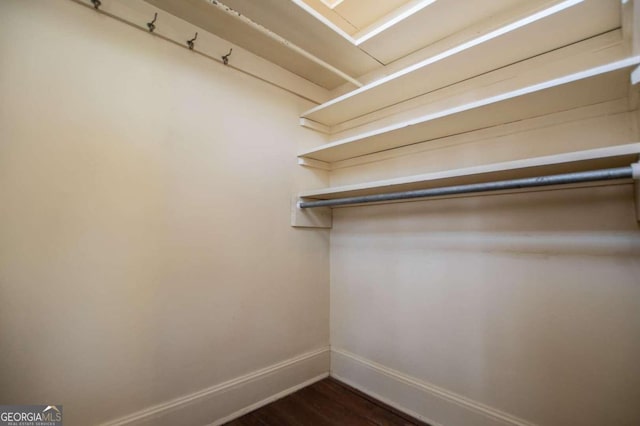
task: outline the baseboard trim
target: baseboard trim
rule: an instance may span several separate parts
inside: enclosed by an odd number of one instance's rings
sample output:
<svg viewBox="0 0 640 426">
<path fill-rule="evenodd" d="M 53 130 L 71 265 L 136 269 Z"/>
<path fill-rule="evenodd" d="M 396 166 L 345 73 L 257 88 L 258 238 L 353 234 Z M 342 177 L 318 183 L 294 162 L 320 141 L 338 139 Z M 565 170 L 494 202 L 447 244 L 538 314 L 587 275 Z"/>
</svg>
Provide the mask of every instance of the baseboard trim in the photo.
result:
<svg viewBox="0 0 640 426">
<path fill-rule="evenodd" d="M 400 405 L 398 403 L 376 393 L 364 388 L 360 385 L 352 381 L 333 372 L 328 375 L 338 381 L 350 386 L 378 401 L 383 402 L 389 406 L 409 416 L 427 423 L 432 426 L 442 426 L 441 424 L 421 414 Z"/>
<path fill-rule="evenodd" d="M 222 424 L 328 376 L 328 364 L 329 347 L 323 347 L 219 384 L 139 411 L 102 424 L 102 426 L 123 426 L 152 424 L 154 425 L 175 424 L 175 418 L 185 419 L 185 415 L 191 416 L 190 423 L 216 426 Z M 253 399 L 250 403 L 247 398 Z M 180 414 L 181 410 L 186 412 Z"/>
<path fill-rule="evenodd" d="M 331 376 L 409 415 L 420 419 L 435 426 L 440 425 L 479 425 L 496 426 L 500 425 L 519 426 L 536 426 L 530 422 L 434 385 L 407 375 L 342 349 L 332 347 Z M 367 374 L 358 374 L 365 369 Z"/>
<path fill-rule="evenodd" d="M 324 373 L 304 382 L 280 392 L 274 395 L 264 399 L 256 403 L 241 409 L 225 417 L 214 422 L 206 426 L 218 426 L 233 420 L 275 401 L 295 392 L 301 389 L 328 377 L 329 377 L 329 373 Z"/>
<path fill-rule="evenodd" d="M 400 405 L 396 402 L 391 400 L 363 387 L 357 383 L 338 374 L 331 372 L 329 376 L 369 396 L 374 399 L 383 403 L 411 417 L 427 423 L 432 426 L 442 426 L 441 424 L 427 417 Z"/>
</svg>

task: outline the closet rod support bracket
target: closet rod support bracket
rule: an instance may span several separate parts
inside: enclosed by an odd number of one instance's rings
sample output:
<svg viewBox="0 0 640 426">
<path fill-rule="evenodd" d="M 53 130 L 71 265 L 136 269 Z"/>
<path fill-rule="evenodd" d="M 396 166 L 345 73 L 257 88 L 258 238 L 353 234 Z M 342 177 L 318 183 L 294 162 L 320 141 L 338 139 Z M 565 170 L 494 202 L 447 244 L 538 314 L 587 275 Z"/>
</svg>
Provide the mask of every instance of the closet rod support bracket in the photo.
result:
<svg viewBox="0 0 640 426">
<path fill-rule="evenodd" d="M 297 228 L 309 228 L 328 229 L 332 228 L 332 209 L 328 207 L 309 209 L 303 209 L 299 207 L 299 198 L 297 195 L 293 195 L 291 199 L 291 226 Z"/>
</svg>

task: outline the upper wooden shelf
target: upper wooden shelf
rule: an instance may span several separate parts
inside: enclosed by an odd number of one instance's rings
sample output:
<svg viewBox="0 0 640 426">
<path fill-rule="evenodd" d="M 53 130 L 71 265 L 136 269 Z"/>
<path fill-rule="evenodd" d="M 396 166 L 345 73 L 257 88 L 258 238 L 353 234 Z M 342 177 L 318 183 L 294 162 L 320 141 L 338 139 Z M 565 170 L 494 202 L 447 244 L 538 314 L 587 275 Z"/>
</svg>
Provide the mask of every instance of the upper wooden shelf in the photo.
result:
<svg viewBox="0 0 640 426">
<path fill-rule="evenodd" d="M 475 130 L 540 116 L 626 97 L 629 93 L 631 71 L 640 63 L 640 56 L 635 56 L 602 65 L 505 92 L 471 101 L 467 93 L 455 98 L 446 98 L 429 104 L 420 110 L 421 115 L 416 117 L 335 141 L 301 153 L 300 157 L 329 163 Z"/>
<path fill-rule="evenodd" d="M 331 199 L 374 194 L 468 184 L 555 174 L 593 170 L 597 169 L 627 166 L 638 161 L 640 154 L 640 143 L 628 144 L 519 160 L 430 173 L 393 179 L 304 191 L 298 194 L 300 198 L 313 199 Z"/>
<path fill-rule="evenodd" d="M 328 126 L 332 126 L 378 110 L 489 71 L 604 33 L 620 26 L 620 8 L 618 2 L 611 0 L 565 0 L 547 3 L 544 7 L 517 11 L 507 20 L 492 23 L 480 36 L 464 40 L 439 52 L 434 51 L 431 56 L 403 69 L 320 105 L 303 113 L 301 117 Z"/>
</svg>

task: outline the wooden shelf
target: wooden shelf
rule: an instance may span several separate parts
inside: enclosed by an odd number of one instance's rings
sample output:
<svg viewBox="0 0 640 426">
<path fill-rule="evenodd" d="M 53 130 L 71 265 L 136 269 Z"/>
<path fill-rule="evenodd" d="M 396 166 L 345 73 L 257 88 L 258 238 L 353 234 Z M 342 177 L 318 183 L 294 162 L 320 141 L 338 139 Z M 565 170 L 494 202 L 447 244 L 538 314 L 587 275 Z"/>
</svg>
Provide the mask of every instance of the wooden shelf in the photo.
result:
<svg viewBox="0 0 640 426">
<path fill-rule="evenodd" d="M 619 26 L 619 17 L 609 1 L 592 1 L 567 0 L 547 3 L 546 7 L 519 12 L 514 18 L 481 35 L 426 58 L 412 65 L 305 112 L 301 117 L 328 126 L 332 126 L 381 109 L 469 78 L 588 38 L 595 34 L 602 33 Z"/>
<path fill-rule="evenodd" d="M 330 199 L 402 191 L 503 180 L 563 173 L 576 172 L 607 168 L 627 166 L 638 161 L 640 154 L 640 143 L 628 144 L 527 159 L 436 172 L 400 178 L 350 185 L 304 191 L 298 194 L 300 198 L 311 199 Z"/>
<path fill-rule="evenodd" d="M 422 110 L 420 116 L 332 142 L 299 154 L 299 157 L 321 161 L 330 163 L 382 151 L 480 129 L 604 102 L 629 96 L 630 76 L 632 71 L 640 62 L 640 55 L 617 61 L 491 96 L 469 102 L 467 93 L 460 96 L 464 102 L 448 98 L 429 104 Z"/>
</svg>

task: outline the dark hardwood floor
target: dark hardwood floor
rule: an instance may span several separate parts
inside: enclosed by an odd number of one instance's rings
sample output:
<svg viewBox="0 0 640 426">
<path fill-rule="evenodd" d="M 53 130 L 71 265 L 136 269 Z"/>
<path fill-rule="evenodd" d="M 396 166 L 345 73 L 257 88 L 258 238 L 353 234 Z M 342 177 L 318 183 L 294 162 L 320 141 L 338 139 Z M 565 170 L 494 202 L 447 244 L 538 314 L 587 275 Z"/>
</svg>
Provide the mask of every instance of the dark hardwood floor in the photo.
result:
<svg viewBox="0 0 640 426">
<path fill-rule="evenodd" d="M 355 389 L 332 378 L 328 378 L 311 385 L 272 403 L 260 408 L 226 424 L 226 426 L 284 426 L 291 425 L 330 426 L 334 425 L 347 426 L 370 426 L 375 425 L 380 426 L 413 425 L 428 426 L 428 425 L 362 393 Z"/>
</svg>

